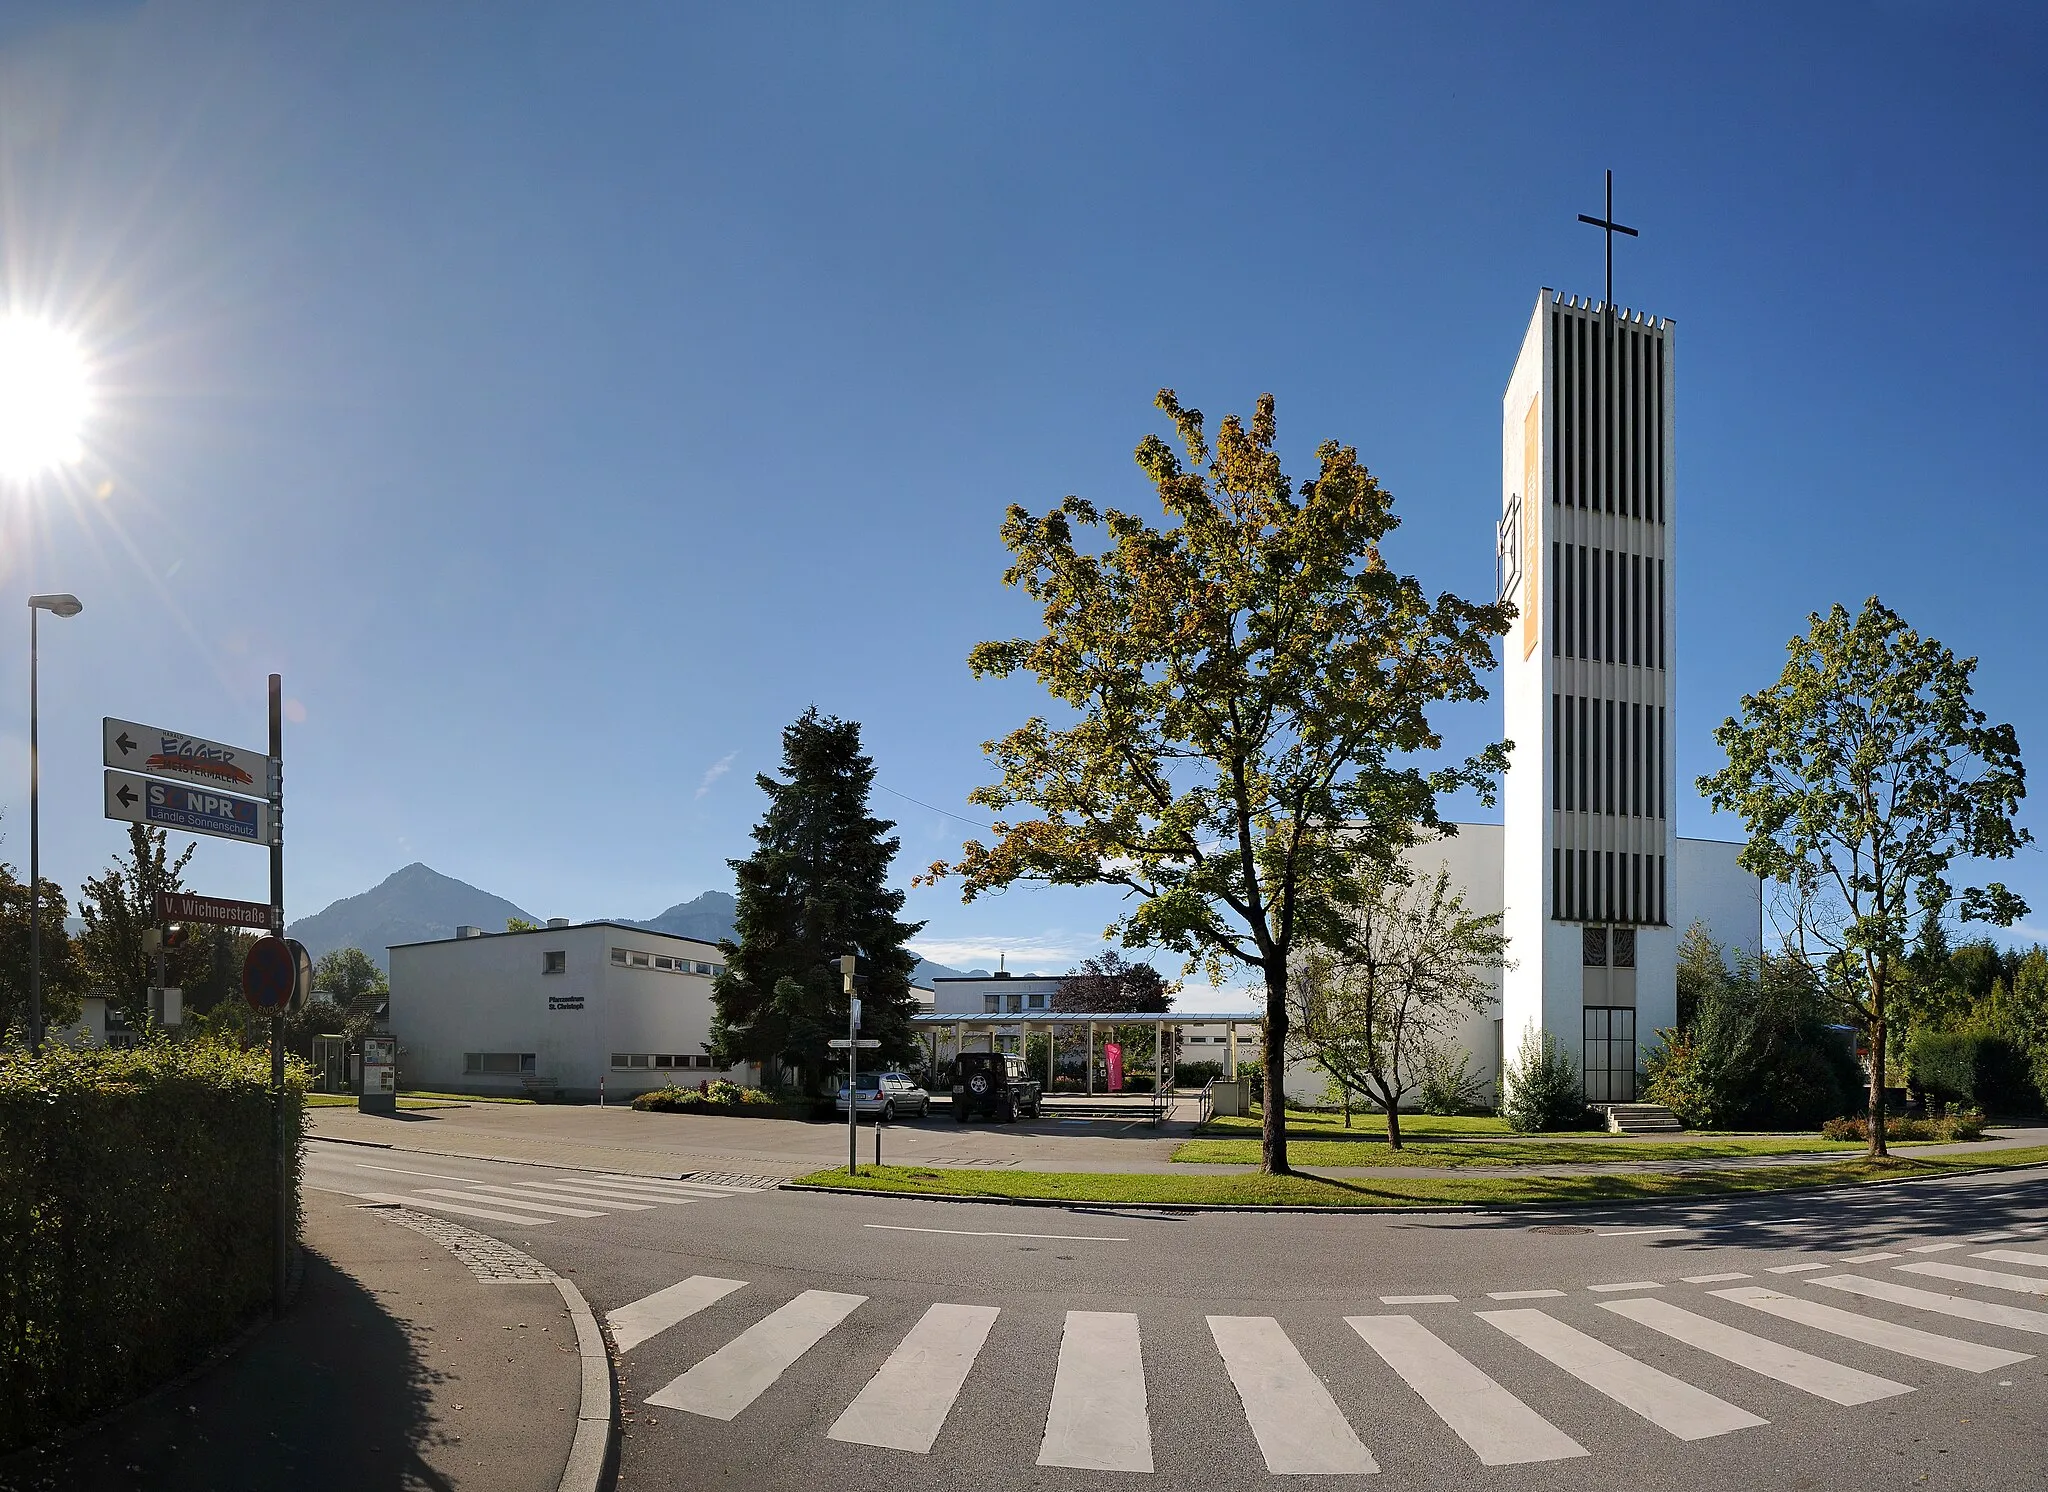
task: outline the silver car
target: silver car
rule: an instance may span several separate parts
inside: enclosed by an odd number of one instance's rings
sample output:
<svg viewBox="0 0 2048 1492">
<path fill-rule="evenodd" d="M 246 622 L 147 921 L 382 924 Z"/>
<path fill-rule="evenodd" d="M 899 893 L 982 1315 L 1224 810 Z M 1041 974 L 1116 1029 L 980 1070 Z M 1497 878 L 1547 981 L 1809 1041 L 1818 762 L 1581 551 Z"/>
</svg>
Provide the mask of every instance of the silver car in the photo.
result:
<svg viewBox="0 0 2048 1492">
<path fill-rule="evenodd" d="M 899 1072 L 857 1073 L 857 1110 L 863 1116 L 877 1116 L 885 1123 L 907 1115 L 927 1116 L 931 1095 L 905 1074 Z M 836 1096 L 836 1111 L 843 1115 L 847 1109 L 847 1089 L 842 1079 Z"/>
</svg>

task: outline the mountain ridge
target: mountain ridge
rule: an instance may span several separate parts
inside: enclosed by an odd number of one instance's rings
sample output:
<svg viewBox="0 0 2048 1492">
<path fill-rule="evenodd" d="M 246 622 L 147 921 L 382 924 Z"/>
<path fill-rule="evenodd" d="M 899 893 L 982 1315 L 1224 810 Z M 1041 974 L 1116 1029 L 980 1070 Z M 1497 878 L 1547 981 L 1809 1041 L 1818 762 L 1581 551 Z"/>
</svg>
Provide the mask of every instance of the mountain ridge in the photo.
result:
<svg viewBox="0 0 2048 1492">
<path fill-rule="evenodd" d="M 478 926 L 489 932 L 502 931 L 510 917 L 533 922 L 541 921 L 510 901 L 438 872 L 416 860 L 365 891 L 339 900 L 288 925 L 287 934 L 301 941 L 315 960 L 337 947 L 358 947 L 388 972 L 390 946 L 452 938 L 457 926 Z M 735 897 L 729 892 L 709 890 L 645 919 L 618 917 L 596 919 L 711 943 L 734 937 Z M 927 986 L 933 977 L 958 977 L 964 972 L 920 957 L 912 981 Z"/>
</svg>

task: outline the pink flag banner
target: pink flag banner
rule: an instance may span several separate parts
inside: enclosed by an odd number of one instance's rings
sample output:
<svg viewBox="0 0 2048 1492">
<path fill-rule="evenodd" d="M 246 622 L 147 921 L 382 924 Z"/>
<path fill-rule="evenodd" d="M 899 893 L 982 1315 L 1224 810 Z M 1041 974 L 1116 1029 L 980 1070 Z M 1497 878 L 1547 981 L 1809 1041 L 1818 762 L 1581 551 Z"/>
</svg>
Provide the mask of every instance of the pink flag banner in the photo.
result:
<svg viewBox="0 0 2048 1492">
<path fill-rule="evenodd" d="M 1121 1091 L 1124 1085 L 1123 1064 L 1123 1056 L 1120 1043 L 1112 1042 L 1104 1042 L 1103 1047 L 1105 1065 L 1107 1070 L 1107 1086 L 1109 1091 L 1114 1092 Z"/>
</svg>

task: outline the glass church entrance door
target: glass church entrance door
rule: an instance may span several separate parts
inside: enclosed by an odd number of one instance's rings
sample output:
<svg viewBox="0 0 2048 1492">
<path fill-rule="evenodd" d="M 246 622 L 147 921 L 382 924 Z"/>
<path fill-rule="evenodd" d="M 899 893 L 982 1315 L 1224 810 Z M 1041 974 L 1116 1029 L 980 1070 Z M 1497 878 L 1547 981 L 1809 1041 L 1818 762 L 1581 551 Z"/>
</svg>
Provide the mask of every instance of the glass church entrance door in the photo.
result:
<svg viewBox="0 0 2048 1492">
<path fill-rule="evenodd" d="M 1628 1103 L 1636 1101 L 1636 1053 L 1635 1010 L 1630 1007 L 1586 1007 L 1583 1012 L 1583 1034 L 1582 1047 L 1584 1096 L 1588 1103 Z"/>
</svg>

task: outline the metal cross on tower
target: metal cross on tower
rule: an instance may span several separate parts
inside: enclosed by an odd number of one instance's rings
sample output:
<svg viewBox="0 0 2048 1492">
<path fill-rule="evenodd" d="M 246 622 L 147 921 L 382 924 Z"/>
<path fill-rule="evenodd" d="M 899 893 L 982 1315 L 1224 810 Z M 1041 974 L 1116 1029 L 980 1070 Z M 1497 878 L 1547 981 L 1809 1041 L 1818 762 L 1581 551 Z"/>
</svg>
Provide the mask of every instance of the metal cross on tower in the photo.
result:
<svg viewBox="0 0 2048 1492">
<path fill-rule="evenodd" d="M 1613 220 L 1612 195 L 1612 169 L 1606 171 L 1606 200 L 1604 217 L 1598 218 L 1583 214 L 1578 215 L 1579 221 L 1602 229 L 1605 237 L 1606 263 L 1605 306 L 1608 316 L 1613 316 L 1614 302 L 1612 283 L 1612 236 L 1618 232 L 1632 237 L 1639 236 L 1635 228 L 1622 225 Z"/>
</svg>

